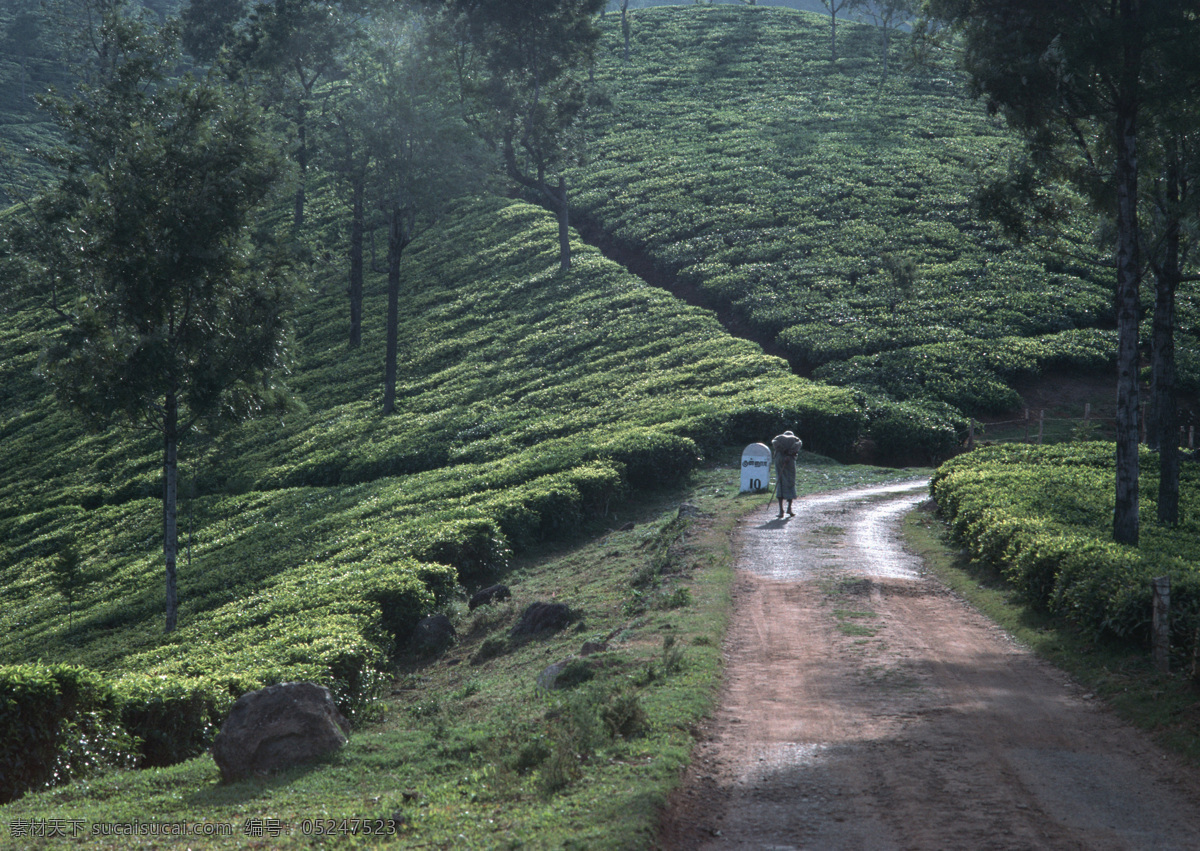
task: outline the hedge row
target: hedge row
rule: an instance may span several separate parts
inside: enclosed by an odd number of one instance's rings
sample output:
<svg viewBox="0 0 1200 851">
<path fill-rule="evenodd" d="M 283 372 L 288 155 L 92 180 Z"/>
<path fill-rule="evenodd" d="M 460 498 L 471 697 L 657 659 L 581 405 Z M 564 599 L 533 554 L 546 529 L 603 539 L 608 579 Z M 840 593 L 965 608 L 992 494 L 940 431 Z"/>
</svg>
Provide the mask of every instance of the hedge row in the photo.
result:
<svg viewBox="0 0 1200 851">
<path fill-rule="evenodd" d="M 611 103 L 592 112 L 593 154 L 569 176 L 578 212 L 618 244 L 652 258 L 656 268 L 731 310 L 760 338 L 773 339 L 796 363 L 818 370 L 817 377 L 882 397 L 948 403 L 977 415 L 1013 406 L 1012 373 L 1050 359 L 1084 369 L 1095 364 L 1094 346 L 1059 346 L 1055 352 L 1022 352 L 1020 342 L 1112 326 L 1109 286 L 1095 266 L 1008 242 L 995 225 L 981 220 L 971 193 L 1001 171 L 1016 148 L 1013 135 L 972 100 L 950 53 L 913 68 L 893 69 L 886 86 L 879 85 L 876 28 L 851 22 L 839 30 L 839 59 L 831 74 L 827 18 L 787 9 L 715 7 L 702 9 L 654 8 L 632 13 L 633 56 L 626 62 L 619 25 L 609 21 L 595 76 Z M 1077 256 L 1093 251 L 1083 228 L 1073 236 Z M 1190 307 L 1179 323 L 1190 339 L 1196 316 Z M 902 33 L 893 49 L 905 50 Z"/>
<path fill-rule="evenodd" d="M 1008 336 L 990 340 L 966 339 L 913 346 L 828 364 L 816 370 L 813 377 L 835 384 L 869 388 L 905 400 L 939 399 L 962 410 L 980 413 L 1000 414 L 1020 407 L 1020 398 L 1010 385 L 1016 380 L 1034 378 L 1051 368 L 1066 367 L 1082 370 L 1098 370 L 1112 366 L 1115 361 L 1116 337 L 1114 332 L 1097 329 L 1080 329 L 1029 338 Z"/>
<path fill-rule="evenodd" d="M 129 683 L 128 692 L 121 693 L 98 674 L 78 666 L 32 664 L 0 667 L 0 802 L 7 802 L 32 789 L 56 785 L 107 767 L 164 764 L 164 747 L 174 750 L 180 737 L 172 734 L 172 727 L 191 726 L 197 715 L 208 715 L 208 701 L 197 692 L 184 689 L 170 691 L 155 683 Z"/>
<path fill-rule="evenodd" d="M 1191 652 L 1200 622 L 1200 575 L 1195 566 L 1200 556 L 1200 528 L 1193 519 L 1167 530 L 1154 522 L 1158 459 L 1150 452 L 1142 453 L 1142 534 L 1139 548 L 1119 545 L 1110 541 L 1114 483 L 1114 447 L 1107 443 L 1078 443 L 1044 447 L 1018 445 L 990 446 L 958 457 L 939 468 L 930 487 L 939 508 L 972 558 L 1000 569 L 1007 580 L 1032 604 L 1065 618 L 1092 635 L 1146 643 L 1152 620 L 1152 578 L 1167 575 L 1172 579 L 1172 645 Z M 1190 462 L 1184 465 L 1181 516 L 1195 518 L 1195 499 L 1200 473 Z"/>
</svg>

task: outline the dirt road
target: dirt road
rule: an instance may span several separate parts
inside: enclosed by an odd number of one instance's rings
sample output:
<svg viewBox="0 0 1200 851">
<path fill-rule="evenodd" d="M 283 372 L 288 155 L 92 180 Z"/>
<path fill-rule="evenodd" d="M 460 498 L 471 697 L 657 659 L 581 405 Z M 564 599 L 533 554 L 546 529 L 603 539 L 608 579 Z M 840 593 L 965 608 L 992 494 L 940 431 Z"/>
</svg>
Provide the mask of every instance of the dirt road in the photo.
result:
<svg viewBox="0 0 1200 851">
<path fill-rule="evenodd" d="M 796 502 L 797 517 L 777 519 L 774 504 L 745 519 L 737 540 L 739 575 L 727 648 L 728 672 L 722 701 L 682 786 L 672 798 L 660 840 L 666 849 L 971 849 L 1200 849 L 1200 779 L 1160 753 L 1146 737 L 1124 725 L 1053 667 L 1041 662 L 933 579 L 922 575 L 920 561 L 904 553 L 893 531 L 900 516 L 928 496 L 925 481 L 818 496 Z"/>
</svg>

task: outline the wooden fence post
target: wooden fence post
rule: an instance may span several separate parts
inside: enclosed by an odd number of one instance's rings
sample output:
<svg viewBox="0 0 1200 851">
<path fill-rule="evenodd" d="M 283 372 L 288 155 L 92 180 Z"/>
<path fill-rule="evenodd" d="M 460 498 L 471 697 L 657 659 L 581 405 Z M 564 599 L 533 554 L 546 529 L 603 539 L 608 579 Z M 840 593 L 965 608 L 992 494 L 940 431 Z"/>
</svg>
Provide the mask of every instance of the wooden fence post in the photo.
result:
<svg viewBox="0 0 1200 851">
<path fill-rule="evenodd" d="M 975 442 L 975 422 L 972 416 L 969 420 L 969 427 L 967 443 L 967 447 L 968 451 L 973 450 Z"/>
<path fill-rule="evenodd" d="M 1025 408 L 1024 413 L 1024 442 L 1029 443 L 1029 426 L 1030 412 L 1028 408 Z"/>
<path fill-rule="evenodd" d="M 1039 416 L 1037 444 L 1042 446 L 1043 440 L 1044 430 L 1045 410 L 1041 408 Z"/>
<path fill-rule="evenodd" d="M 1153 656 L 1155 667 L 1160 673 L 1169 673 L 1170 630 L 1169 619 L 1170 597 L 1170 576 L 1153 578 L 1153 617 L 1152 626 Z"/>
</svg>

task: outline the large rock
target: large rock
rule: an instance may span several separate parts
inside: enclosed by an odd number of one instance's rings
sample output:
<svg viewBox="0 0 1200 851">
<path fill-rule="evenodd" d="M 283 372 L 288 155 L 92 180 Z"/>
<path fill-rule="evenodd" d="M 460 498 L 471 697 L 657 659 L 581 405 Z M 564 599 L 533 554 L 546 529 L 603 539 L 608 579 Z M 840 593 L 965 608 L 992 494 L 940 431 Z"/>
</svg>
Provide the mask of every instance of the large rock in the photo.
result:
<svg viewBox="0 0 1200 851">
<path fill-rule="evenodd" d="M 336 707 L 327 688 L 310 682 L 293 682 L 271 686 L 242 695 L 235 703 L 213 744 L 211 751 L 225 781 L 232 781 L 254 774 L 263 774 L 301 764 L 337 751 L 346 744 L 349 731 L 348 723 Z"/>
<path fill-rule="evenodd" d="M 448 616 L 444 614 L 435 614 L 426 617 L 419 621 L 414 630 L 412 641 L 414 648 L 421 653 L 439 653 L 451 645 L 457 637 L 456 631 Z"/>
<path fill-rule="evenodd" d="M 468 605 L 469 611 L 472 611 L 478 607 L 484 605 L 488 605 L 494 602 L 506 600 L 511 597 L 511 592 L 509 588 L 502 584 L 496 584 L 480 590 L 470 597 Z"/>
<path fill-rule="evenodd" d="M 569 625 L 574 618 L 574 614 L 566 604 L 542 602 L 534 602 L 528 606 L 510 633 L 515 637 L 533 635 L 541 632 L 562 629 Z"/>
</svg>

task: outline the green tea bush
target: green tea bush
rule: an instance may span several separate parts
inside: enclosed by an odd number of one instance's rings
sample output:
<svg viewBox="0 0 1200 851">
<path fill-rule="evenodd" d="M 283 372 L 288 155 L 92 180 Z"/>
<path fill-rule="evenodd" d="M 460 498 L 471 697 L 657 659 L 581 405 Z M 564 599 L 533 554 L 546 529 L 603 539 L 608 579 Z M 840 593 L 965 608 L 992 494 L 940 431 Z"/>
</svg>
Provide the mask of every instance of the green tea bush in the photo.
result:
<svg viewBox="0 0 1200 851">
<path fill-rule="evenodd" d="M 975 413 L 996 414 L 1016 409 L 1021 401 L 1010 385 L 1016 380 L 1034 378 L 1051 368 L 1066 368 L 1093 371 L 1113 366 L 1116 342 L 1114 332 L 1097 329 L 1081 329 L 1033 338 L 1005 337 L 994 340 L 965 339 L 954 343 L 932 343 L 864 356 L 825 365 L 815 371 L 814 376 L 834 384 L 873 388 L 901 400 L 941 400 L 963 410 Z"/>
<path fill-rule="evenodd" d="M 907 459 L 907 463 L 925 465 L 951 454 L 959 442 L 959 432 L 966 432 L 966 423 L 945 405 L 936 406 L 939 410 L 909 402 L 895 403 L 885 401 L 872 404 L 868 414 L 870 422 L 867 432 L 880 456 L 890 459 Z"/>
<path fill-rule="evenodd" d="M 132 765 L 136 759 L 136 743 L 121 727 L 116 698 L 111 687 L 96 673 L 77 666 L 32 664 L 0 666 L 0 801 L 11 801 L 31 789 L 58 784 L 103 768 Z"/>
<path fill-rule="evenodd" d="M 464 582 L 474 582 L 500 572 L 508 566 L 512 554 L 510 545 L 496 523 L 490 519 L 461 519 L 444 521 L 434 526 L 417 526 L 404 544 L 418 560 L 453 566 Z"/>
<path fill-rule="evenodd" d="M 1174 646 L 1189 652 L 1195 645 L 1200 619 L 1200 574 L 1195 567 L 1195 553 L 1200 551 L 1200 526 L 1192 519 L 1168 529 L 1153 522 L 1157 457 L 1146 451 L 1141 457 L 1143 517 L 1140 547 L 1134 548 L 1111 542 L 1114 451 L 1112 444 L 1093 442 L 1040 447 L 1019 445 L 985 447 L 941 465 L 930 487 L 941 511 L 972 558 L 999 568 L 1009 583 L 1031 604 L 1072 621 L 1092 636 L 1146 643 L 1152 618 L 1152 578 L 1164 575 L 1172 577 L 1172 626 Z M 1193 517 L 1195 487 L 1200 484 L 1200 470 L 1185 463 L 1182 475 L 1182 516 Z"/>
<path fill-rule="evenodd" d="M 222 682 L 212 677 L 190 678 L 176 676 L 129 673 L 116 680 L 113 686 L 120 702 L 120 720 L 125 729 L 140 742 L 138 750 L 140 766 L 167 766 L 201 754 L 211 743 L 236 698 L 246 691 L 253 690 L 243 678 Z"/>
<path fill-rule="evenodd" d="M 649 429 L 627 429 L 617 436 L 606 440 L 595 448 L 595 454 L 623 464 L 626 477 L 632 487 L 662 486 L 678 482 L 688 472 L 694 468 L 699 458 L 699 449 L 693 440 L 685 436 L 656 432 Z"/>
</svg>

